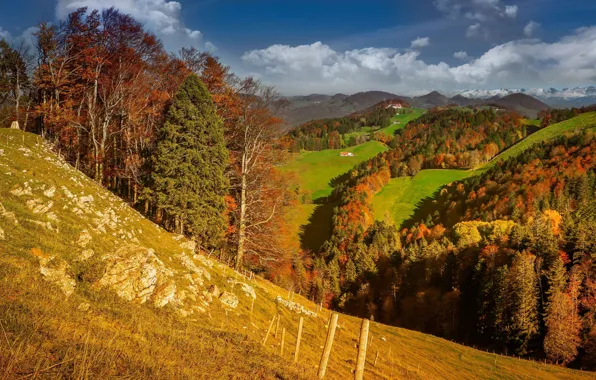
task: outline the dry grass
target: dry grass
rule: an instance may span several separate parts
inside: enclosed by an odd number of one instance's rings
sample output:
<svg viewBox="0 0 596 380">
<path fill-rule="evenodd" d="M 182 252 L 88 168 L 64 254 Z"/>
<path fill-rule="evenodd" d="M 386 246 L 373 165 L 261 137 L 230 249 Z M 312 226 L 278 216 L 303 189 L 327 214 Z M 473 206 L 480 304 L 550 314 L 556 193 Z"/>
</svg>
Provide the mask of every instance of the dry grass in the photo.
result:
<svg viewBox="0 0 596 380">
<path fill-rule="evenodd" d="M 0 148 L 5 152 L 0 158 L 0 202 L 21 221 L 17 227 L 0 217 L 0 225 L 8 238 L 0 244 L 0 379 L 27 378 L 63 378 L 88 379 L 124 378 L 137 379 L 253 378 L 315 378 L 331 311 L 325 310 L 315 318 L 305 317 L 299 365 L 292 364 L 299 315 L 277 305 L 274 300 L 278 295 L 287 298 L 288 291 L 259 278 L 252 281 L 243 280 L 241 275 L 218 263 L 208 270 L 213 278 L 207 285 L 215 284 L 222 290 L 234 291 L 240 299 L 238 309 L 228 311 L 215 301 L 206 313 L 180 317 L 169 308 L 157 309 L 150 306 L 124 302 L 109 291 L 98 291 L 91 286 L 104 270 L 98 258 L 84 264 L 75 261 L 80 249 L 74 243 L 77 235 L 88 221 L 64 208 L 65 201 L 56 195 L 54 210 L 60 219 L 60 233 L 52 232 L 24 220 L 36 218 L 10 190 L 27 180 L 72 187 L 73 177 L 83 185 L 74 187 L 81 193 L 94 195 L 96 207 L 116 207 L 122 228 L 136 230 L 141 245 L 153 249 L 163 262 L 178 270 L 182 270 L 172 258 L 182 250 L 172 235 L 158 228 L 100 188 L 71 169 L 58 167 L 45 159 L 49 154 L 33 135 L 0 129 Z M 564 368 L 489 354 L 422 333 L 387 326 L 372 322 L 365 378 L 415 378 L 448 379 L 497 378 L 589 378 L 589 374 Z M 359 319 L 341 314 L 327 373 L 328 378 L 349 379 L 356 360 Z M 68 261 L 78 284 L 75 293 L 67 299 L 55 286 L 41 280 L 37 258 L 30 254 L 32 247 Z M 98 257 L 127 242 L 125 238 L 108 234 L 93 236 L 92 247 Z M 280 329 L 287 328 L 284 357 L 279 356 L 280 335 L 272 334 L 264 348 L 260 344 L 271 319 L 278 312 L 281 317 Z M 232 285 L 235 278 L 248 282 L 255 288 L 257 299 L 251 314 L 251 301 Z M 315 305 L 297 294 L 294 299 L 314 311 Z M 27 158 L 18 149 L 24 144 L 34 153 Z M 89 311 L 78 310 L 83 303 L 90 303 Z M 378 351 L 377 366 L 372 366 Z"/>
</svg>

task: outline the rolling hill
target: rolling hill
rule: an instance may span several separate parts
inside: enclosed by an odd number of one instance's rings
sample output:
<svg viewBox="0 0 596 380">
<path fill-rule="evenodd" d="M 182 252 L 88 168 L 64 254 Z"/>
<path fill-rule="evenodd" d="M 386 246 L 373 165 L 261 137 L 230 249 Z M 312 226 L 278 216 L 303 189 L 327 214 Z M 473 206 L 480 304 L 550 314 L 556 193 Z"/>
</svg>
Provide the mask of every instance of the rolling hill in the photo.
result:
<svg viewBox="0 0 596 380">
<path fill-rule="evenodd" d="M 342 94 L 337 94 L 333 96 L 317 94 L 302 96 L 289 97 L 290 106 L 280 115 L 285 118 L 290 128 L 311 120 L 326 118 L 342 117 L 365 109 L 385 100 L 398 99 L 408 103 L 413 107 L 420 108 L 426 108 L 441 107 L 453 104 L 465 107 L 472 106 L 495 105 L 516 111 L 528 118 L 536 118 L 537 113 L 550 107 L 541 101 L 529 95 L 522 93 L 512 93 L 503 97 L 497 96 L 486 99 L 473 98 L 460 94 L 450 98 L 436 91 L 431 92 L 425 95 L 413 97 L 403 96 L 380 91 L 369 91 L 355 94 L 350 96 Z"/>
<path fill-rule="evenodd" d="M 374 197 L 373 203 L 376 220 L 386 220 L 388 215 L 392 217 L 394 223 L 399 226 L 411 217 L 422 200 L 433 196 L 443 186 L 449 183 L 482 173 L 500 161 L 516 156 L 534 144 L 548 140 L 565 133 L 596 126 L 596 112 L 580 114 L 576 117 L 539 130 L 496 156 L 488 163 L 473 170 L 423 170 L 414 177 L 405 177 L 395 178 Z"/>
<path fill-rule="evenodd" d="M 111 378 L 118 377 L 142 379 L 197 378 L 314 378 L 320 358 L 330 312 L 324 309 L 316 314 L 316 304 L 258 277 L 248 278 L 200 251 L 182 237 L 167 232 L 147 220 L 119 199 L 71 167 L 50 151 L 40 137 L 15 130 L 0 129 L 0 318 L 4 344 L 0 345 L 0 374 L 7 379 L 22 377 L 60 378 Z M 591 378 L 591 374 L 476 350 L 436 337 L 372 322 L 365 378 L 387 378 L 394 377 L 446 379 L 501 378 L 507 379 L 530 378 L 556 379 Z M 349 378 L 355 363 L 360 319 L 341 314 L 327 372 L 327 378 Z M 267 329 L 275 314 L 280 314 L 280 329 L 286 328 L 284 354 L 280 354 L 280 334 L 275 327 L 263 345 Z M 299 317 L 305 320 L 298 365 L 292 363 Z"/>
</svg>

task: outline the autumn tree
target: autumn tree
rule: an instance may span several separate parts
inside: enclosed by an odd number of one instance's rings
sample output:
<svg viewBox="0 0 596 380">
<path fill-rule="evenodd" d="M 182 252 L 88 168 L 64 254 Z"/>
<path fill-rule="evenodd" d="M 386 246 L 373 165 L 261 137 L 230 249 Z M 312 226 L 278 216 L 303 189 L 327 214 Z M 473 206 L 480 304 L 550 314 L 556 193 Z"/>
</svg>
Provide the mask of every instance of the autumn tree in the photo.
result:
<svg viewBox="0 0 596 380">
<path fill-rule="evenodd" d="M 165 123 L 160 129 L 155 158 L 153 177 L 158 209 L 164 212 L 164 217 L 174 221 L 173 228 L 182 234 L 186 232 L 205 246 L 216 246 L 221 239 L 226 228 L 224 217 L 225 204 L 224 199 L 228 184 L 224 174 L 228 159 L 228 153 L 225 146 L 223 124 L 216 112 L 211 98 L 205 87 L 196 75 L 190 74 L 174 97 L 173 103 L 168 110 Z"/>
<path fill-rule="evenodd" d="M 237 232 L 233 239 L 236 245 L 236 267 L 241 268 L 245 253 L 249 251 L 264 260 L 271 259 L 277 252 L 267 252 L 267 246 L 260 243 L 258 239 L 268 235 L 259 232 L 262 228 L 271 224 L 275 217 L 281 213 L 286 201 L 285 197 L 279 197 L 274 194 L 288 188 L 284 182 L 272 183 L 268 181 L 277 170 L 276 166 L 285 154 L 273 145 L 280 132 L 283 121 L 274 115 L 285 105 L 285 101 L 272 87 L 266 86 L 251 77 L 239 82 L 238 91 L 241 95 L 241 112 L 230 133 L 228 142 L 234 164 L 232 175 L 232 187 L 238 206 L 236 217 Z"/>
<path fill-rule="evenodd" d="M 26 111 L 28 111 L 30 103 L 30 71 L 32 63 L 32 56 L 29 52 L 29 47 L 23 43 L 16 46 L 11 46 L 4 40 L 0 40 L 0 104 L 4 104 L 8 101 L 13 105 L 14 109 L 13 119 L 17 121 L 23 121 L 23 129 L 27 128 L 28 112 L 25 113 L 26 117 L 21 117 L 22 98 L 27 98 L 27 107 Z"/>
</svg>

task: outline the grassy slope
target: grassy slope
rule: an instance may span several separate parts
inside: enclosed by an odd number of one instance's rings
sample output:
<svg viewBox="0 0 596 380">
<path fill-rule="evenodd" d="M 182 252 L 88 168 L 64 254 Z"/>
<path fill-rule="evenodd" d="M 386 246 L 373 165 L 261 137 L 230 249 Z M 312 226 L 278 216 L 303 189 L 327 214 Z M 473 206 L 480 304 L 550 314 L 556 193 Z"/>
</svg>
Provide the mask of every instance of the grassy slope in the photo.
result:
<svg viewBox="0 0 596 380">
<path fill-rule="evenodd" d="M 384 144 L 375 141 L 371 141 L 364 144 L 340 150 L 327 150 L 306 152 L 294 155 L 293 159 L 285 166 L 286 169 L 295 171 L 301 179 L 302 188 L 312 192 L 312 198 L 313 200 L 330 195 L 332 190 L 330 183 L 332 179 L 345 173 L 359 163 L 370 158 L 387 149 Z M 355 153 L 353 157 L 340 157 L 339 153 L 343 151 Z"/>
<path fill-rule="evenodd" d="M 429 170 L 423 170 L 414 177 L 405 177 L 393 178 L 380 192 L 376 194 L 373 200 L 374 213 L 377 220 L 384 220 L 393 221 L 398 227 L 413 214 L 419 202 L 428 197 L 430 197 L 440 188 L 446 184 L 458 180 L 466 178 L 473 175 L 473 171 L 465 170 L 453 170 L 431 169 Z"/>
<path fill-rule="evenodd" d="M 394 116 L 391 120 L 391 122 L 400 122 L 400 124 L 393 124 L 381 130 L 381 131 L 390 136 L 393 136 L 397 130 L 404 128 L 406 124 L 412 120 L 416 119 L 422 115 L 426 110 L 418 108 L 410 108 L 414 112 L 408 113 L 403 113 L 403 111 L 397 111 L 401 114 Z"/>
<path fill-rule="evenodd" d="M 0 242 L 0 321 L 3 332 L 0 347 L 0 378 L 31 377 L 54 378 L 112 378 L 118 376 L 129 378 L 314 378 L 325 337 L 326 323 L 331 312 L 324 310 L 316 317 L 306 317 L 301 347 L 300 365 L 291 364 L 299 316 L 275 304 L 274 297 L 287 297 L 287 291 L 259 278 L 250 282 L 257 294 L 254 311 L 250 314 L 250 301 L 240 294 L 239 308 L 227 312 L 215 301 L 204 314 L 199 313 L 185 318 L 178 316 L 166 308 L 158 310 L 150 306 L 124 302 L 108 291 L 96 291 L 88 280 L 89 270 L 75 260 L 80 250 L 74 242 L 80 230 L 89 224 L 89 220 L 70 211 L 60 189 L 55 193 L 53 210 L 58 217 L 59 234 L 40 227 L 26 219 L 42 219 L 41 215 L 31 213 L 24 204 L 25 198 L 11 194 L 10 190 L 29 180 L 35 197 L 41 197 L 42 186 L 65 186 L 77 194 L 93 195 L 95 209 L 113 208 L 120 221 L 118 228 L 127 231 L 135 231 L 141 245 L 154 249 L 157 256 L 172 269 L 181 270 L 174 257 L 182 250 L 174 236 L 142 218 L 139 214 L 74 170 L 56 161 L 39 142 L 36 136 L 0 128 L 0 201 L 9 212 L 14 212 L 20 222 L 17 226 L 0 217 L 7 239 Z M 365 376 L 369 378 L 403 377 L 433 379 L 518 378 L 588 378 L 588 374 L 533 362 L 492 355 L 425 334 L 387 326 L 373 322 L 371 326 L 372 344 L 369 348 Z M 328 378 L 349 378 L 355 364 L 359 319 L 341 314 L 327 374 Z M 37 259 L 31 255 L 31 248 L 40 248 L 47 254 L 62 258 L 69 262 L 77 279 L 77 290 L 67 299 L 57 288 L 41 279 Z M 287 328 L 285 353 L 281 358 L 278 347 L 280 336 L 271 336 L 265 348 L 259 345 L 270 319 L 277 312 L 281 313 L 281 327 Z M 93 235 L 92 248 L 101 256 L 128 242 L 127 238 L 109 233 Z M 204 286 L 214 285 L 233 292 L 230 279 L 241 275 L 216 262 L 209 270 L 212 279 Z M 312 311 L 316 305 L 297 295 L 295 299 Z M 84 301 L 91 305 L 88 312 L 76 309 Z M 23 142 L 33 153 L 18 151 Z M 377 366 L 372 365 L 377 351 L 379 355 Z"/>
<path fill-rule="evenodd" d="M 448 183 L 481 173 L 491 167 L 497 162 L 516 156 L 534 144 L 551 139 L 563 133 L 596 125 L 596 112 L 579 115 L 569 120 L 541 129 L 503 152 L 488 163 L 474 170 L 463 171 L 459 170 L 424 170 L 413 177 L 395 178 L 375 196 L 373 203 L 376 220 L 386 220 L 388 215 L 392 217 L 394 222 L 398 226 L 411 217 L 419 202 L 426 197 L 430 197 L 443 186 Z"/>
</svg>

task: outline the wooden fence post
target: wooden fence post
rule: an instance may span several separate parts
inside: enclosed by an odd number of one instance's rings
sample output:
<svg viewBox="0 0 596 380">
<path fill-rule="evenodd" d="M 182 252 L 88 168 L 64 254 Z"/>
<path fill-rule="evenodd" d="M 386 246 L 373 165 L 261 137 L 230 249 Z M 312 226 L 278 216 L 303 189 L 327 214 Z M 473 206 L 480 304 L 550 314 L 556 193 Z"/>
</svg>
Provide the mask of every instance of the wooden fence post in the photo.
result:
<svg viewBox="0 0 596 380">
<path fill-rule="evenodd" d="M 298 361 L 299 351 L 301 338 L 303 326 L 303 317 L 300 317 L 298 331 L 296 345 L 294 359 L 294 363 L 297 363 Z"/>
<path fill-rule="evenodd" d="M 286 329 L 285 327 L 283 328 L 282 329 L 281 341 L 280 352 L 280 356 L 284 357 L 283 356 L 284 350 L 285 337 Z"/>
<path fill-rule="evenodd" d="M 358 349 L 358 353 L 356 367 L 355 375 L 354 380 L 363 380 L 364 369 L 366 360 L 366 353 L 368 341 L 368 336 L 370 320 L 364 319 L 362 321 L 359 342 Z"/>
<path fill-rule="evenodd" d="M 272 328 L 273 324 L 275 321 L 278 315 L 279 314 L 275 314 L 270 323 L 265 336 L 263 340 L 262 345 L 263 346 L 265 345 L 269 335 Z"/>
<path fill-rule="evenodd" d="M 318 374 L 319 379 L 323 379 L 325 375 L 326 369 L 331 351 L 338 319 L 338 314 L 333 312 L 331 319 L 328 330 L 326 341 L 320 362 Z"/>
<path fill-rule="evenodd" d="M 280 317 L 279 313 L 277 314 L 278 318 L 277 316 L 276 326 L 275 330 L 274 337 L 277 338 L 279 330 L 280 322 Z"/>
</svg>

